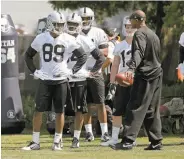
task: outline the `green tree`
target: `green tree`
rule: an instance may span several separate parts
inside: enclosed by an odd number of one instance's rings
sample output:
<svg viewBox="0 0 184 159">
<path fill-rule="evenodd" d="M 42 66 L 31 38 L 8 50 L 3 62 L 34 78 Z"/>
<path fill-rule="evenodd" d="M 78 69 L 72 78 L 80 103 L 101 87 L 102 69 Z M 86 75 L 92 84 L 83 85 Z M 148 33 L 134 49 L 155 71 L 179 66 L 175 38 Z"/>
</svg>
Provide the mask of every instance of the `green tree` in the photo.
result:
<svg viewBox="0 0 184 159">
<path fill-rule="evenodd" d="M 180 1 L 175 1 L 170 4 L 172 5 L 166 6 L 164 8 L 166 16 L 164 18 L 164 27 L 170 28 L 174 29 L 171 31 L 173 31 L 173 35 L 178 37 L 184 30 L 184 2 Z"/>
<path fill-rule="evenodd" d="M 178 1 L 173 1 L 169 6 L 165 6 L 164 9 L 165 15 L 166 15 L 163 20 L 164 20 L 164 24 L 162 28 L 162 35 L 163 39 L 162 48 L 162 65 L 164 72 L 164 77 L 163 79 L 165 84 L 173 84 L 177 81 L 176 74 L 176 68 L 178 64 L 179 54 L 179 45 L 178 43 L 181 33 L 184 32 L 184 2 Z"/>
<path fill-rule="evenodd" d="M 129 3 L 127 2 L 108 1 L 107 1 L 49 1 L 49 2 L 55 10 L 64 9 L 68 8 L 72 10 L 75 10 L 81 7 L 86 7 L 84 6 L 91 8 L 95 13 L 95 17 L 98 22 L 100 22 L 102 21 L 104 17 L 108 16 L 112 16 L 116 14 L 120 8 L 124 9 L 125 8 L 129 8 Z"/>
<path fill-rule="evenodd" d="M 102 22 L 103 18 L 108 16 L 109 17 L 114 16 L 112 15 L 118 14 L 119 11 L 123 10 L 127 11 L 131 11 L 136 9 L 140 9 L 144 11 L 146 13 L 147 17 L 147 22 L 150 27 L 155 30 L 158 36 L 160 36 L 161 30 L 163 23 L 163 22 L 162 18 L 165 16 L 164 11 L 164 6 L 166 6 L 170 4 L 172 2 L 165 2 L 160 1 L 156 2 L 150 1 L 152 2 L 146 1 L 143 2 L 139 1 L 49 1 L 49 2 L 55 10 L 70 8 L 68 9 L 74 10 L 78 9 L 78 8 L 86 6 L 92 9 L 95 13 L 95 17 L 98 23 Z"/>
<path fill-rule="evenodd" d="M 177 66 L 178 58 L 178 42 L 180 34 L 183 32 L 184 24 L 184 2 L 178 1 L 121 1 L 61 1 L 48 1 L 54 9 L 64 9 L 68 8 L 74 10 L 84 6 L 89 7 L 94 10 L 96 19 L 98 23 L 101 23 L 104 17 L 110 17 L 116 14 L 122 10 L 131 12 L 132 10 L 139 9 L 143 10 L 147 16 L 147 25 L 154 30 L 159 37 L 161 41 L 162 53 L 161 51 L 162 65 L 164 72 L 164 83 L 168 84 L 172 84 L 176 82 L 176 76 L 175 71 Z"/>
</svg>

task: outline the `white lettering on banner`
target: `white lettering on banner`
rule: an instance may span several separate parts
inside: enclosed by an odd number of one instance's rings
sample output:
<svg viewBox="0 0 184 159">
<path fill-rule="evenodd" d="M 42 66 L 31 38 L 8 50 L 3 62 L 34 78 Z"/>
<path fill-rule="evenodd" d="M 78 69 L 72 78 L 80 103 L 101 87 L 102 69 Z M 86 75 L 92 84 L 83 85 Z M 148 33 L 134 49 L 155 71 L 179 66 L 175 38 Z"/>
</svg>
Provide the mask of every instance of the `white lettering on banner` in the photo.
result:
<svg viewBox="0 0 184 159">
<path fill-rule="evenodd" d="M 13 40 L 2 40 L 1 43 L 1 47 L 10 46 L 14 46 L 15 45 L 15 41 Z"/>
<path fill-rule="evenodd" d="M 15 49 L 13 48 L 1 48 L 1 63 L 5 63 L 9 60 L 11 60 L 12 63 L 15 63 L 16 56 L 15 55 Z"/>
</svg>

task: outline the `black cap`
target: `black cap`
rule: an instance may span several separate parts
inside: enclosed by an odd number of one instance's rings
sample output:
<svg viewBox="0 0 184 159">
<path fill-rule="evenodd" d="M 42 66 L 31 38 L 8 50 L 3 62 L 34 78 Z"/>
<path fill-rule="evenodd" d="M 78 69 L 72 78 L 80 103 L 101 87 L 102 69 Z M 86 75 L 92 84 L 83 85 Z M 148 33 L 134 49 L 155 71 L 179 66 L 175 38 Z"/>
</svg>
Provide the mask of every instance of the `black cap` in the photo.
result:
<svg viewBox="0 0 184 159">
<path fill-rule="evenodd" d="M 103 28 L 103 29 L 108 36 L 110 37 L 114 37 L 114 38 L 118 36 L 119 35 L 119 31 L 118 33 L 116 28 L 108 28 L 107 27 Z"/>
<path fill-rule="evenodd" d="M 129 20 L 134 19 L 136 19 L 140 21 L 142 21 L 147 17 L 144 17 L 136 13 L 132 13 L 129 18 L 131 19 Z"/>
</svg>

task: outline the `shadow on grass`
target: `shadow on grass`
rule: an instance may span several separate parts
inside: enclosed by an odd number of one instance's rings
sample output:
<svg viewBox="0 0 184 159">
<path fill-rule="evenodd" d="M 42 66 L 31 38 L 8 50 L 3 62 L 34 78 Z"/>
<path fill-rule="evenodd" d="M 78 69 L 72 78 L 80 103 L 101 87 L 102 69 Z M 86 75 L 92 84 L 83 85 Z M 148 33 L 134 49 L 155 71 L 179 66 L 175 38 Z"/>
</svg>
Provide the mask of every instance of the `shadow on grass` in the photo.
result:
<svg viewBox="0 0 184 159">
<path fill-rule="evenodd" d="M 86 151 L 86 148 L 95 148 L 95 150 L 96 152 L 96 149 L 100 149 L 97 147 L 100 147 L 100 145 L 98 144 L 93 145 L 95 144 L 91 145 L 80 145 L 81 151 L 84 151 L 84 147 Z M 9 148 L 9 146 L 7 147 L 2 145 L 1 150 L 21 150 L 22 146 L 21 148 L 20 145 L 17 147 L 13 146 L 15 147 L 10 146 Z M 70 147 L 70 145 L 66 145 L 68 146 L 64 146 L 64 150 L 73 151 L 74 152 L 76 150 L 78 151 L 80 149 L 76 149 Z M 41 147 L 41 150 L 50 149 L 51 149 L 52 145 L 52 143 L 50 143 L 50 146 L 45 146 Z M 93 152 L 94 149 L 90 149 L 90 152 L 92 150 Z"/>
<path fill-rule="evenodd" d="M 184 142 L 180 142 L 182 143 L 173 143 L 165 144 L 163 143 L 164 148 L 166 146 L 179 146 L 184 145 Z M 148 144 L 139 144 L 135 147 L 143 147 L 148 146 Z"/>
<path fill-rule="evenodd" d="M 92 149 L 88 149 L 91 151 L 95 151 L 100 150 L 99 147 L 104 148 L 102 147 L 98 144 L 93 145 L 95 144 L 92 145 L 80 145 L 80 148 L 78 149 L 70 148 L 70 145 L 64 146 L 64 150 L 73 152 L 84 152 L 84 147 L 86 152 L 87 151 L 89 150 L 85 148 L 94 148 Z M 2 151 L 4 150 L 8 151 L 6 150 L 16 150 L 14 151 L 20 150 L 20 152 L 22 147 L 18 146 L 20 147 L 7 147 L 2 145 L 1 149 Z M 163 144 L 164 147 L 171 146 L 179 146 L 184 145 L 184 142 L 180 143 L 177 143 Z M 52 144 L 52 143 L 50 143 L 51 145 L 49 146 L 45 146 L 41 147 L 41 150 L 46 150 L 51 149 Z M 135 147 L 146 147 L 149 145 L 145 144 L 140 144 Z"/>
</svg>

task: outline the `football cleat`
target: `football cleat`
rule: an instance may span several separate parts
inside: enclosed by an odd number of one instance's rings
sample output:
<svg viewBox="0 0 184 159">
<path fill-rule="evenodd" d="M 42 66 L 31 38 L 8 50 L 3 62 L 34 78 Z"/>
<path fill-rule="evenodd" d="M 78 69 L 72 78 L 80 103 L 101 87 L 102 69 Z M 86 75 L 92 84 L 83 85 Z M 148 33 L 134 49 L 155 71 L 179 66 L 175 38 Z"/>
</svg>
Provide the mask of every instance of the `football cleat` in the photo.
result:
<svg viewBox="0 0 184 159">
<path fill-rule="evenodd" d="M 27 146 L 22 148 L 22 150 L 29 150 L 27 151 L 32 150 L 39 150 L 40 148 L 40 144 L 34 143 L 36 142 L 31 141 Z"/>
<path fill-rule="evenodd" d="M 63 146 L 63 142 L 61 141 L 58 143 L 53 143 L 52 148 L 53 151 L 58 151 L 62 150 Z"/>
<path fill-rule="evenodd" d="M 94 140 L 94 137 L 92 133 L 88 132 L 87 132 L 85 140 L 86 141 L 90 142 Z"/>
<path fill-rule="evenodd" d="M 110 137 L 108 133 L 106 132 L 105 131 L 104 135 L 101 136 L 101 141 L 103 142 L 107 142 L 109 139 L 110 141 Z"/>
<path fill-rule="evenodd" d="M 79 141 L 75 136 L 72 141 L 71 149 L 72 148 L 79 148 Z"/>
<path fill-rule="evenodd" d="M 118 143 L 118 140 L 115 140 L 111 138 L 111 139 L 106 142 L 102 142 L 101 145 L 102 146 L 106 147 L 107 146 L 114 145 Z"/>
</svg>

